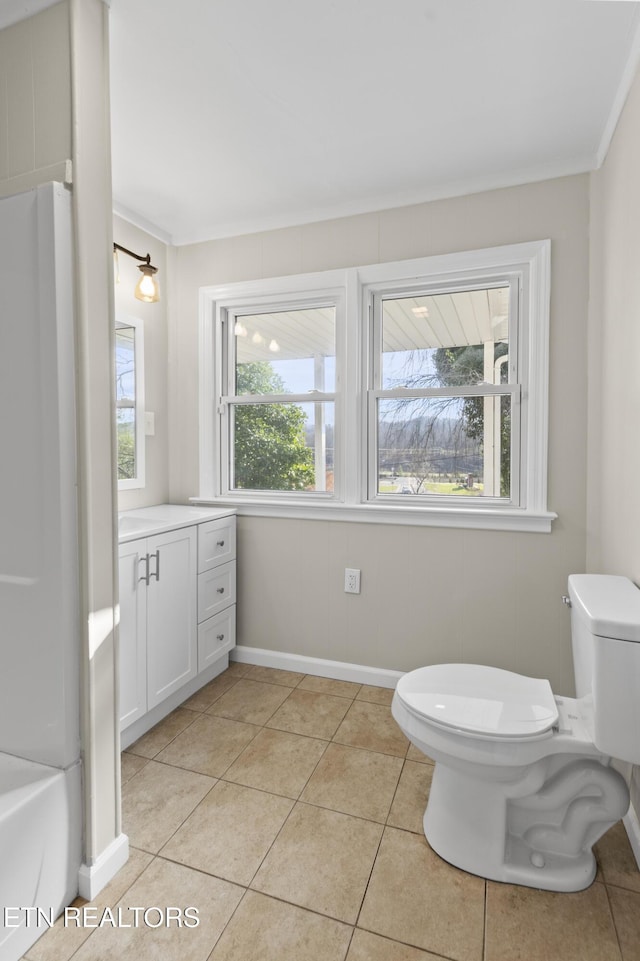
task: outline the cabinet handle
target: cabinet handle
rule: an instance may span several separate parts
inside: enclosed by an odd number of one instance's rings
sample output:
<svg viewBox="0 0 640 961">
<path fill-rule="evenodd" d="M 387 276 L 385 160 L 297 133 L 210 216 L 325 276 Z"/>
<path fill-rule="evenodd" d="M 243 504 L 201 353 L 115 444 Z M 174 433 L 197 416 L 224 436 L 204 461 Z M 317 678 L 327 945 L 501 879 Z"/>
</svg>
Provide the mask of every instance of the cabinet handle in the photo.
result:
<svg viewBox="0 0 640 961">
<path fill-rule="evenodd" d="M 223 540 L 217 541 L 217 547 L 222 547 L 225 545 L 225 541 Z"/>
<path fill-rule="evenodd" d="M 160 566 L 160 551 L 159 549 L 153 554 L 149 557 L 154 557 L 156 561 L 155 571 L 149 571 L 148 578 L 150 579 L 151 576 L 155 576 L 157 582 L 159 580 Z M 147 583 L 149 583 L 148 579 Z"/>
<path fill-rule="evenodd" d="M 217 640 L 220 641 L 224 640 L 225 635 L 223 634 L 218 634 L 217 636 Z"/>
<path fill-rule="evenodd" d="M 217 593 L 222 594 L 224 594 L 224 589 L 225 588 L 221 587 L 217 589 Z"/>
<path fill-rule="evenodd" d="M 144 581 L 147 586 L 149 585 L 149 554 L 147 554 L 143 557 L 138 557 L 138 564 L 145 563 L 145 574 L 144 574 L 138 578 L 138 581 Z"/>
</svg>

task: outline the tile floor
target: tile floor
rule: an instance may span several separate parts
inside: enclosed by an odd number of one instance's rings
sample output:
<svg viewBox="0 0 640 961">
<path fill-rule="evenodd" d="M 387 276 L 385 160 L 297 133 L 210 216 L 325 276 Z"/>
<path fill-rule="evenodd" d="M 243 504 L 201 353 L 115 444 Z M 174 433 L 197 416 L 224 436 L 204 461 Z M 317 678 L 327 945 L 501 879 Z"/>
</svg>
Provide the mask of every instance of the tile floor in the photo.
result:
<svg viewBox="0 0 640 961">
<path fill-rule="evenodd" d="M 599 877 L 586 892 L 559 894 L 488 882 L 448 866 L 429 849 L 422 832 L 422 816 L 433 767 L 405 739 L 390 716 L 390 690 L 246 665 L 234 664 L 123 753 L 123 827 L 132 844 L 130 861 L 94 902 L 98 918 L 105 907 L 198 907 L 199 927 L 65 928 L 58 922 L 25 956 L 31 961 L 134 961 L 534 961 L 640 961 L 640 877 L 623 826 L 615 826 L 598 844 Z"/>
</svg>

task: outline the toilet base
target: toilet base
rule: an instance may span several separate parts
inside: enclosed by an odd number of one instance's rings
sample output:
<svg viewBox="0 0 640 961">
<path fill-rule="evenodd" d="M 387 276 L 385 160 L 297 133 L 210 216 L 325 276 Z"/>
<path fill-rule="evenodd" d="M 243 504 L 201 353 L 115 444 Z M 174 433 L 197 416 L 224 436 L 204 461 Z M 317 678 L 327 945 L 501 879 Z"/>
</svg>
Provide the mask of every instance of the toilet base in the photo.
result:
<svg viewBox="0 0 640 961">
<path fill-rule="evenodd" d="M 476 772 L 454 769 L 440 762 L 436 763 L 428 802 L 423 821 L 426 839 L 435 852 L 447 862 L 472 874 L 493 880 L 560 892 L 579 891 L 589 886 L 595 878 L 596 864 L 591 845 L 624 814 L 628 803 L 628 790 L 623 778 L 613 769 L 591 759 L 565 757 L 561 759 L 545 759 L 511 781 L 494 782 L 475 776 Z"/>
</svg>

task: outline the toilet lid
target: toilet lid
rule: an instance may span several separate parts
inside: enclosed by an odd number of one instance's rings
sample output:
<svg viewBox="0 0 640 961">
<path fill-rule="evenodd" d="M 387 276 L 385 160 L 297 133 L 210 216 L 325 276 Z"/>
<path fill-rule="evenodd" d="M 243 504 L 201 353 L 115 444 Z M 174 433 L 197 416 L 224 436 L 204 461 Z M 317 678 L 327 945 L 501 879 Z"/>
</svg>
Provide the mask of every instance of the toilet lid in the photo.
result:
<svg viewBox="0 0 640 961">
<path fill-rule="evenodd" d="M 551 728 L 558 719 L 558 711 L 550 684 L 546 679 L 531 678 L 500 669 L 485 666 L 462 664 L 446 664 L 426 667 L 410 672 L 402 677 L 397 685 L 396 692 L 401 700 L 410 711 L 440 726 L 491 738 L 520 738 L 540 735 Z"/>
</svg>

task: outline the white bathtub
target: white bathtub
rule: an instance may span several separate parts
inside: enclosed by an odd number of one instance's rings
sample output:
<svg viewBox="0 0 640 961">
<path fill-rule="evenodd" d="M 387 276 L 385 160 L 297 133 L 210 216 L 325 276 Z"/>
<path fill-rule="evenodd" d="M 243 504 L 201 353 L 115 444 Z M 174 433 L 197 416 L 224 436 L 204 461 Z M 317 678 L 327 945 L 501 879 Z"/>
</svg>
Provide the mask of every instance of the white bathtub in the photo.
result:
<svg viewBox="0 0 640 961">
<path fill-rule="evenodd" d="M 80 766 L 78 762 L 66 771 L 0 753 L 0 961 L 16 961 L 48 929 L 44 917 L 55 917 L 75 896 L 78 889 L 78 873 L 81 857 L 81 825 Z M 42 914 L 11 911 L 7 909 L 28 908 L 42 908 Z"/>
</svg>

